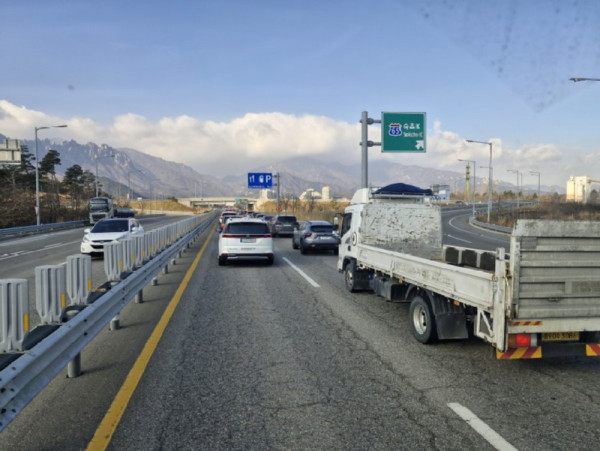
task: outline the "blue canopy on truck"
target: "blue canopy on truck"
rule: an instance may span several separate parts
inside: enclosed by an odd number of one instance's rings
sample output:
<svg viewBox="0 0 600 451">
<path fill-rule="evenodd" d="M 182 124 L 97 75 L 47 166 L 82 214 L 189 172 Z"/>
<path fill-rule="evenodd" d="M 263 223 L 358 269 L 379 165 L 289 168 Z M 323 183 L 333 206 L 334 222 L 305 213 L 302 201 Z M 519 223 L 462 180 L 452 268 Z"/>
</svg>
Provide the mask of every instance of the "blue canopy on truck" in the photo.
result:
<svg viewBox="0 0 600 451">
<path fill-rule="evenodd" d="M 394 183 L 378 189 L 372 193 L 375 194 L 398 195 L 410 195 L 429 196 L 433 195 L 432 189 L 423 189 L 412 185 L 401 183 Z"/>
</svg>

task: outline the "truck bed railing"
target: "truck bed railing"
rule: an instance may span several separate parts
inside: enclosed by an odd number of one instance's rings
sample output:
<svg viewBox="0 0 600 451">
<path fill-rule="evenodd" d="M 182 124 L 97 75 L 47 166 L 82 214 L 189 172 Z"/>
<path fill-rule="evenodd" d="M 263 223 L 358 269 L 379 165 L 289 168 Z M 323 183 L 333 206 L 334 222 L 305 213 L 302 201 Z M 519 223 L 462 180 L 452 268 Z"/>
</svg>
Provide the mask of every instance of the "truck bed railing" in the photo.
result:
<svg viewBox="0 0 600 451">
<path fill-rule="evenodd" d="M 394 253 L 368 245 L 360 244 L 358 248 L 358 261 L 378 262 L 376 264 L 372 263 L 370 268 L 396 278 L 405 283 L 413 284 L 447 297 L 487 311 L 491 311 L 496 288 L 495 273 L 467 267 L 454 266 L 444 262 L 436 261 L 401 253 Z M 505 260 L 498 264 L 506 265 Z"/>
</svg>

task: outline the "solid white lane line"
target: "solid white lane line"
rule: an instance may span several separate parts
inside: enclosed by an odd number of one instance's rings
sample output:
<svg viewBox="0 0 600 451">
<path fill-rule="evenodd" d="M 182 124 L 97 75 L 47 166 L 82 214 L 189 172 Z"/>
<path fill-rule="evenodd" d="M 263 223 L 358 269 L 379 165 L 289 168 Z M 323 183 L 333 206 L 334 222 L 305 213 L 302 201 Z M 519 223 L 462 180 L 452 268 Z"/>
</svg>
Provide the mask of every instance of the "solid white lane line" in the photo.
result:
<svg viewBox="0 0 600 451">
<path fill-rule="evenodd" d="M 304 278 L 314 287 L 316 288 L 321 287 L 303 271 L 289 260 L 285 257 L 283 257 L 283 261 L 284 260 L 295 270 Z"/>
<path fill-rule="evenodd" d="M 458 403 L 448 403 L 447 405 L 470 426 L 476 431 L 495 448 L 502 451 L 517 451 L 517 449 L 505 440 L 472 412 L 470 410 Z"/>
</svg>

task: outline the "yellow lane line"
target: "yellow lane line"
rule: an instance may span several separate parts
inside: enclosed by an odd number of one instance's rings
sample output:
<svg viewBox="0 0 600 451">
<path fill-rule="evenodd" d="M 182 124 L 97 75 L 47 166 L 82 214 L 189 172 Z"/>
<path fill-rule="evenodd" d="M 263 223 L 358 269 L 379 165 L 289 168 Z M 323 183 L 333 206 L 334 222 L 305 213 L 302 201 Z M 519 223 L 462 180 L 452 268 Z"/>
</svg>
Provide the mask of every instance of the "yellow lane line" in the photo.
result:
<svg viewBox="0 0 600 451">
<path fill-rule="evenodd" d="M 200 260 L 214 233 L 214 227 L 197 255 L 163 314 L 141 352 L 116 396 L 86 449 L 91 451 L 104 450 L 108 447 L 114 433 L 141 378 L 144 373 L 148 363 L 154 352 Z"/>
</svg>

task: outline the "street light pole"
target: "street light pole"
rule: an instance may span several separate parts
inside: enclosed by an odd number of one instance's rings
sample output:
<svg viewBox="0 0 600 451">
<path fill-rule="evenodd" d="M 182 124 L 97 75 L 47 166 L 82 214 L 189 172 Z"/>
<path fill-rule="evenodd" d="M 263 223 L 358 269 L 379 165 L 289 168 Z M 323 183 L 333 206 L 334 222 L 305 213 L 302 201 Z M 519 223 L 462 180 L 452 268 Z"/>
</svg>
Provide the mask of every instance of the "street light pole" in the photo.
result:
<svg viewBox="0 0 600 451">
<path fill-rule="evenodd" d="M 35 133 L 35 161 L 36 159 L 35 168 L 36 196 L 36 222 L 37 226 L 41 225 L 40 199 L 39 178 L 39 169 L 38 146 L 38 131 L 40 130 L 52 128 L 64 128 L 68 125 L 57 125 L 55 126 L 50 126 L 34 127 Z"/>
<path fill-rule="evenodd" d="M 489 145 L 490 150 L 489 161 L 489 166 L 488 200 L 488 209 L 487 216 L 488 224 L 490 221 L 492 205 L 492 182 L 493 178 L 492 157 L 492 142 L 488 142 L 472 140 L 466 140 L 466 142 L 471 143 L 477 143 Z"/>
<path fill-rule="evenodd" d="M 476 193 L 476 161 L 474 160 L 458 159 L 458 161 L 471 163 L 473 164 L 473 185 L 471 189 L 472 193 L 471 195 L 471 199 L 474 200 L 474 197 Z"/>
</svg>

